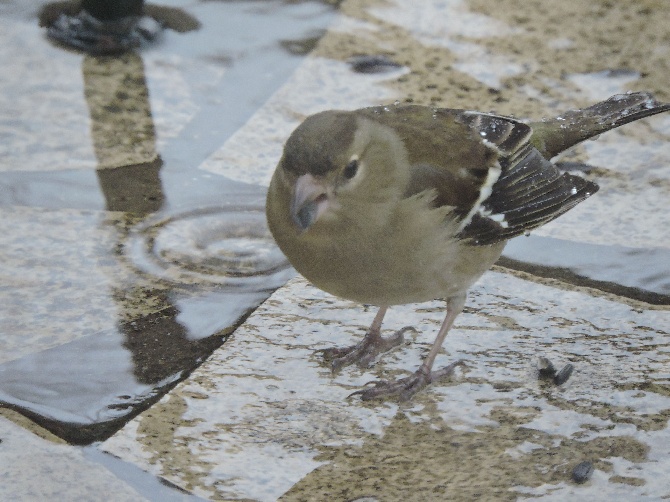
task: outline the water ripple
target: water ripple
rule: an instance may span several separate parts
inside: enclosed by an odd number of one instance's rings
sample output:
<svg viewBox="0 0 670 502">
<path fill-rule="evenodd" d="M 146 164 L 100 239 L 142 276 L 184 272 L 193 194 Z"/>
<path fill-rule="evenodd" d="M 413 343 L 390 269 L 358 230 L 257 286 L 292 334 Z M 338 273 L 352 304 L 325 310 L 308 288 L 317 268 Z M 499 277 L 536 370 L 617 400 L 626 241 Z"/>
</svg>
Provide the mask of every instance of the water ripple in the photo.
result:
<svg viewBox="0 0 670 502">
<path fill-rule="evenodd" d="M 294 273 L 281 251 L 277 248 L 267 227 L 263 209 L 256 206 L 233 206 L 229 207 L 214 207 L 170 215 L 159 215 L 155 218 L 146 220 L 131 231 L 124 252 L 133 265 L 142 272 L 170 282 L 191 285 L 216 284 L 245 289 L 274 289 L 290 278 Z"/>
</svg>

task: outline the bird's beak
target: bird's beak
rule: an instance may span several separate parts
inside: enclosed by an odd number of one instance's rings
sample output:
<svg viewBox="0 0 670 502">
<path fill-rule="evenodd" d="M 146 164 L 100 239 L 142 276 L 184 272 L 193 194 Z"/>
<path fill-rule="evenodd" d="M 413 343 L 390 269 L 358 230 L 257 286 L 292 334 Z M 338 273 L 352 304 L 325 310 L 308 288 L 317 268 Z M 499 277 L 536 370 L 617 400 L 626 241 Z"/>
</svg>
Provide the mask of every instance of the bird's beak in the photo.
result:
<svg viewBox="0 0 670 502">
<path fill-rule="evenodd" d="M 310 174 L 303 174 L 296 180 L 291 207 L 291 216 L 293 221 L 300 231 L 303 232 L 307 230 L 316 222 L 326 209 L 328 205 L 328 198 L 326 187 L 316 178 Z"/>
</svg>

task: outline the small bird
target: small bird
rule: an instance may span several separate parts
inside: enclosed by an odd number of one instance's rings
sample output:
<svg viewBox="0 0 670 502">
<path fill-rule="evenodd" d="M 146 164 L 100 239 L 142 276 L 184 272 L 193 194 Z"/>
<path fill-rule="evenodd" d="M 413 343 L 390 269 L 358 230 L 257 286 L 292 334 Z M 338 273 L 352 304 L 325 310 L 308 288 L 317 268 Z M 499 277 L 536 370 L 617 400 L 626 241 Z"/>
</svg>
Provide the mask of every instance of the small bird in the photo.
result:
<svg viewBox="0 0 670 502">
<path fill-rule="evenodd" d="M 355 393 L 365 400 L 385 397 L 406 400 L 433 381 L 450 375 L 459 361 L 433 371 L 434 361 L 448 332 L 465 303 L 467 291 L 500 256 L 507 240 L 528 232 L 552 220 L 598 191 L 597 183 L 560 171 L 549 159 L 580 142 L 627 123 L 670 110 L 670 103 L 662 103 L 646 92 L 615 95 L 586 109 L 572 110 L 556 118 L 527 123 L 514 118 L 489 113 L 411 105 L 376 106 L 352 111 L 325 111 L 308 117 L 289 137 L 268 189 L 266 210 L 269 227 L 277 243 L 297 271 L 322 290 L 337 296 L 380 308 L 362 341 L 352 347 L 328 349 L 323 354 L 335 370 L 353 363 L 368 367 L 379 354 L 403 343 L 405 328 L 387 339 L 381 336 L 382 319 L 390 306 L 445 298 L 446 315 L 431 349 L 416 372 L 396 381 L 382 381 Z"/>
</svg>

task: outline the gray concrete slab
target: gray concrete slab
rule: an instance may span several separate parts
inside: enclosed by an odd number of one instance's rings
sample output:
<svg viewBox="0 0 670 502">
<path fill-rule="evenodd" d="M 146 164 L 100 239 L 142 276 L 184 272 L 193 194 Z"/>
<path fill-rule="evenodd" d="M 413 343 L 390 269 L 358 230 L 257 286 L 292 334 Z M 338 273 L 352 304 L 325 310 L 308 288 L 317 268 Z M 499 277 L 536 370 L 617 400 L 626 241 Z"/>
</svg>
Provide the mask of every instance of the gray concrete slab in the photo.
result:
<svg viewBox="0 0 670 502">
<path fill-rule="evenodd" d="M 43 438 L 0 416 L 0 459 L 0 499 L 10 501 L 65 500 L 102 500 L 113 495 L 114 501 L 140 502 L 147 499 L 130 486 L 96 462 L 87 459 L 81 451 L 50 435 L 42 430 Z"/>
</svg>

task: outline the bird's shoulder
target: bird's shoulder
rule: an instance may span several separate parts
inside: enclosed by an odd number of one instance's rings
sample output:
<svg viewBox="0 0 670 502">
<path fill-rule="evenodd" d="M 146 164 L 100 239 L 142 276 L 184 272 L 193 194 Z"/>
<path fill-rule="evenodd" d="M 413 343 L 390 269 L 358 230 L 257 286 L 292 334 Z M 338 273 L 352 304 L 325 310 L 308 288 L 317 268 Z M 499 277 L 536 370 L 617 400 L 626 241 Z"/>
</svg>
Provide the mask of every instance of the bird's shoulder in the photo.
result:
<svg viewBox="0 0 670 502">
<path fill-rule="evenodd" d="M 367 118 L 391 128 L 406 146 L 410 169 L 409 181 L 405 195 L 410 196 L 429 189 L 435 192 L 435 205 L 454 206 L 458 212 L 472 206 L 478 198 L 483 185 L 490 181 L 492 172 L 498 169 L 498 159 L 502 156 L 510 156 L 528 141 L 531 131 L 527 125 L 510 118 L 460 109 L 438 108 L 416 105 L 400 105 L 372 107 L 361 110 Z"/>
</svg>

